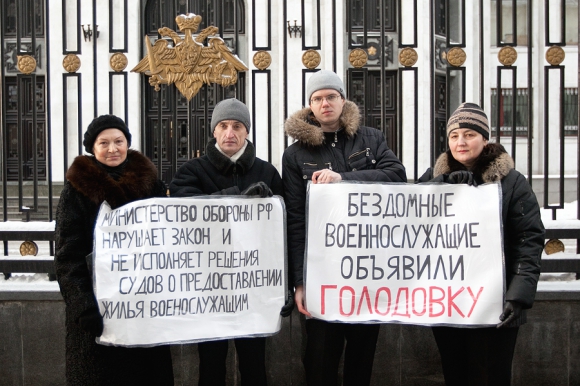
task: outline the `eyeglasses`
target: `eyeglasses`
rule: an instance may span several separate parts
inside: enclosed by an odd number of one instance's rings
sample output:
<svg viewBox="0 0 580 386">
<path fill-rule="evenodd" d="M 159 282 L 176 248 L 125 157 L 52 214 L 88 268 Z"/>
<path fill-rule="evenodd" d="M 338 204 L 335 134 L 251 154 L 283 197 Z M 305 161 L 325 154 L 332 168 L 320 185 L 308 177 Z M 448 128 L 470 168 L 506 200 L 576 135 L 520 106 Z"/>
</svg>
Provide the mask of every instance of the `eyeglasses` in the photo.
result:
<svg viewBox="0 0 580 386">
<path fill-rule="evenodd" d="M 314 105 L 318 105 L 321 104 L 324 99 L 329 103 L 332 103 L 336 101 L 340 98 L 341 98 L 341 95 L 337 94 L 332 94 L 325 97 L 318 96 L 316 97 L 311 98 L 310 102 Z"/>
</svg>

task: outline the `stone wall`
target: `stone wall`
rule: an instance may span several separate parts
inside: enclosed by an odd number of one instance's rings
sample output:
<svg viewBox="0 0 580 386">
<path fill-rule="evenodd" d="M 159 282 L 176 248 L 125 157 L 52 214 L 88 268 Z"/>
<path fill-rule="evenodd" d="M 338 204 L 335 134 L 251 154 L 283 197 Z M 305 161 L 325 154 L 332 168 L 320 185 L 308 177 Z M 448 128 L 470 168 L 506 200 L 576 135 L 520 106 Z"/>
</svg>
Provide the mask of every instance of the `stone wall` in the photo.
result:
<svg viewBox="0 0 580 386">
<path fill-rule="evenodd" d="M 64 385 L 64 338 L 64 304 L 58 292 L 44 292 L 0 291 L 0 385 Z M 528 323 L 521 328 L 514 360 L 513 386 L 554 385 L 580 385 L 580 290 L 569 292 L 539 292 L 534 307 L 528 314 Z M 381 386 L 444 385 L 437 349 L 429 328 L 416 326 L 390 324 L 382 326 L 375 358 L 372 384 Z M 268 339 L 267 350 L 269 381 L 270 386 L 285 385 L 304 385 L 304 375 L 300 359 L 303 346 L 301 327 L 302 320 L 296 310 L 291 317 L 284 319 L 282 330 L 275 336 Z M 197 350 L 195 345 L 176 345 L 172 347 L 176 385 L 197 385 Z M 233 346 L 229 347 L 228 385 L 239 385 Z"/>
</svg>

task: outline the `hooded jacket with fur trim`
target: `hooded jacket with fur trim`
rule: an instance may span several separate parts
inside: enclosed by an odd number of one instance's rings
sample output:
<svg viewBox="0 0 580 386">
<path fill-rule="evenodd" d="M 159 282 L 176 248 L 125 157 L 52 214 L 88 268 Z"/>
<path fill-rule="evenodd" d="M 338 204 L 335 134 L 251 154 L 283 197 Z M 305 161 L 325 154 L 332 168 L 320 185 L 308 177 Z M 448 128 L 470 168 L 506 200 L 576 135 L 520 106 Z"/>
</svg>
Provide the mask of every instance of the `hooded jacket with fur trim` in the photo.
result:
<svg viewBox="0 0 580 386">
<path fill-rule="evenodd" d="M 506 283 L 506 293 L 505 300 L 519 302 L 525 308 L 531 308 L 533 304 L 540 272 L 540 263 L 544 240 L 545 231 L 540 215 L 540 209 L 535 195 L 525 177 L 514 169 L 514 163 L 501 144 L 488 143 L 470 170 L 478 184 L 500 181 L 502 191 L 502 214 Z M 447 151 L 438 158 L 434 167 L 427 170 L 417 182 L 445 182 L 450 172 L 461 170 L 467 170 L 465 166 L 453 158 L 451 152 Z M 519 319 L 513 322 L 510 327 L 518 326 L 526 322 L 526 315 L 524 311 Z"/>
<path fill-rule="evenodd" d="M 165 184 L 157 178 L 157 170 L 151 161 L 137 151 L 128 150 L 127 161 L 122 173 L 117 180 L 111 177 L 103 167 L 98 165 L 94 157 L 82 155 L 75 158 L 66 175 L 67 179 L 56 210 L 56 242 L 55 269 L 61 292 L 65 302 L 66 324 L 66 370 L 67 384 L 82 385 L 126 384 L 150 384 L 173 385 L 173 372 L 169 346 L 160 346 L 148 348 L 131 348 L 108 346 L 96 344 L 94 335 L 82 329 L 78 323 L 79 317 L 85 311 L 96 308 L 97 304 L 93 292 L 93 280 L 85 257 L 93 251 L 93 235 L 95 222 L 101 203 L 106 200 L 114 209 L 134 200 L 166 196 Z"/>
<path fill-rule="evenodd" d="M 404 166 L 388 147 L 383 133 L 376 129 L 360 125 L 360 113 L 356 104 L 347 100 L 343 107 L 338 131 L 334 133 L 324 133 L 316 121 L 310 108 L 301 109 L 288 118 L 285 123 L 285 133 L 297 141 L 285 150 L 282 161 L 284 190 L 287 215 L 287 236 L 289 267 L 292 271 L 295 286 L 303 285 L 303 266 L 305 242 L 306 216 L 305 210 L 306 200 L 306 188 L 314 172 L 323 168 L 328 168 L 340 174 L 343 180 L 360 181 L 406 182 L 406 174 Z"/>
</svg>

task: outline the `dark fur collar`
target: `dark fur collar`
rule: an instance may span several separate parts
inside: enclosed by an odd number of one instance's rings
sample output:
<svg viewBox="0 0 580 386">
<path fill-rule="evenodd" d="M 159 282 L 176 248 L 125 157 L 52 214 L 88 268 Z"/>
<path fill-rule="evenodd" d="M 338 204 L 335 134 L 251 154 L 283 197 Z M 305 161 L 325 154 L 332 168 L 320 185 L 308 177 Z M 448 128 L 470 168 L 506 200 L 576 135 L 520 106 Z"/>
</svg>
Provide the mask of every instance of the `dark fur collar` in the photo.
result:
<svg viewBox="0 0 580 386">
<path fill-rule="evenodd" d="M 490 182 L 499 181 L 508 174 L 510 170 L 514 168 L 514 163 L 512 159 L 507 153 L 501 144 L 492 143 L 488 143 L 482 151 L 471 170 L 476 178 L 484 182 Z M 433 169 L 433 177 L 459 170 L 466 170 L 465 166 L 455 160 L 451 154 L 450 149 L 439 157 Z"/>
<path fill-rule="evenodd" d="M 287 135 L 308 146 L 321 146 L 324 142 L 324 135 L 321 128 L 309 118 L 312 112 L 310 108 L 306 107 L 298 111 L 289 117 L 285 123 L 285 131 Z M 356 133 L 360 125 L 361 116 L 358 106 L 353 102 L 346 100 L 340 119 L 340 127 L 344 129 L 346 136 L 351 137 Z"/>
<path fill-rule="evenodd" d="M 208 143 L 206 147 L 206 153 L 211 163 L 224 175 L 231 175 L 234 171 L 234 166 L 236 166 L 236 172 L 240 174 L 245 174 L 253 165 L 255 158 L 255 149 L 252 143 L 248 141 L 246 149 L 239 159 L 235 163 L 231 161 L 231 159 L 220 152 L 216 146 L 216 139 L 212 138 Z"/>
<path fill-rule="evenodd" d="M 157 171 L 154 164 L 147 158 L 137 151 L 129 149 L 127 155 L 128 161 L 120 178 L 116 181 L 108 175 L 104 168 L 100 167 L 93 156 L 81 155 L 76 157 L 66 174 L 67 179 L 75 189 L 88 198 L 95 204 L 99 205 L 106 200 L 113 209 L 135 200 L 148 196 L 158 180 Z"/>
</svg>

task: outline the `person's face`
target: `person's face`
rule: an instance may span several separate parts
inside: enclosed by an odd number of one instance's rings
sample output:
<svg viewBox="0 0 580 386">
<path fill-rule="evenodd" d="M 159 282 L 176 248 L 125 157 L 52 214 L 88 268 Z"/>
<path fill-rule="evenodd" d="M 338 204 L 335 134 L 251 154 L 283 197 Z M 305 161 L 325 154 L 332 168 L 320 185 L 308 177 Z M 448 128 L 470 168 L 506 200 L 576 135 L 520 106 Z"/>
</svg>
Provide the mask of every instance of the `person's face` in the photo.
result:
<svg viewBox="0 0 580 386">
<path fill-rule="evenodd" d="M 476 159 L 478 158 L 488 141 L 479 132 L 469 129 L 463 129 L 459 128 L 452 131 L 449 135 L 448 141 L 450 150 L 454 158 L 468 168 L 472 167 Z"/>
<path fill-rule="evenodd" d="M 99 133 L 93 145 L 93 152 L 97 160 L 103 164 L 112 167 L 117 166 L 124 162 L 127 157 L 128 145 L 127 140 L 122 131 L 116 128 L 104 129 Z"/>
<path fill-rule="evenodd" d="M 217 124 L 214 130 L 213 135 L 216 140 L 218 145 L 223 152 L 230 157 L 236 153 L 244 146 L 248 133 L 244 124 L 236 120 L 223 120 Z"/>
<path fill-rule="evenodd" d="M 322 127 L 323 131 L 335 131 L 339 126 L 339 119 L 342 112 L 345 101 L 339 92 L 333 89 L 322 89 L 313 93 L 310 100 L 310 107 L 314 115 Z M 335 99 L 329 102 L 328 98 Z"/>
</svg>

